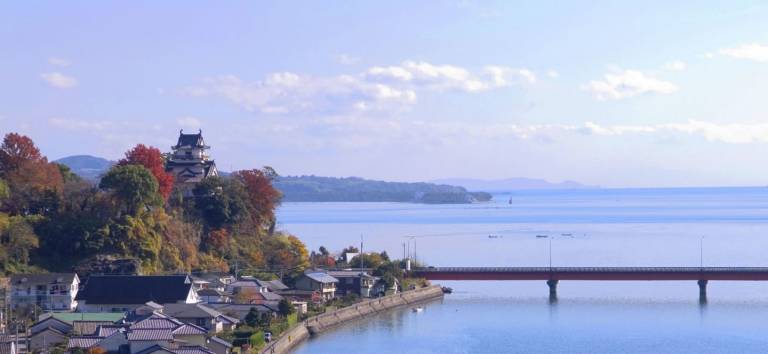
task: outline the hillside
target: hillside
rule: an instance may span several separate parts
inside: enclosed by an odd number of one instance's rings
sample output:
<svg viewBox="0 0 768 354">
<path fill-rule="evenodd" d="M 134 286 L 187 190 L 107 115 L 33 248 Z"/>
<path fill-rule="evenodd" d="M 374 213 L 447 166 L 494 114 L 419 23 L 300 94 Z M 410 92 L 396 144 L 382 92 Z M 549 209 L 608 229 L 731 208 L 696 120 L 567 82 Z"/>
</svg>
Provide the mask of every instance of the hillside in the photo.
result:
<svg viewBox="0 0 768 354">
<path fill-rule="evenodd" d="M 284 194 L 283 201 L 328 202 L 332 201 L 355 202 L 405 202 L 439 204 L 463 204 L 490 200 L 491 196 L 486 193 L 471 193 L 462 187 L 448 185 L 428 183 L 409 183 L 368 180 L 356 177 L 339 178 L 311 176 L 287 176 L 281 177 L 274 181 L 274 186 Z"/>
<path fill-rule="evenodd" d="M 565 181 L 557 183 L 550 182 L 543 179 L 519 178 L 512 178 L 495 180 L 473 179 L 463 178 L 441 179 L 430 181 L 436 183 L 464 186 L 468 191 L 504 191 L 519 190 L 542 189 L 575 189 L 600 188 L 597 186 L 591 186 L 572 181 Z"/>
<path fill-rule="evenodd" d="M 115 162 L 102 158 L 89 155 L 76 155 L 62 158 L 54 161 L 55 162 L 68 166 L 74 173 L 87 180 L 92 181 L 97 181 L 103 173 L 105 173 Z"/>
</svg>

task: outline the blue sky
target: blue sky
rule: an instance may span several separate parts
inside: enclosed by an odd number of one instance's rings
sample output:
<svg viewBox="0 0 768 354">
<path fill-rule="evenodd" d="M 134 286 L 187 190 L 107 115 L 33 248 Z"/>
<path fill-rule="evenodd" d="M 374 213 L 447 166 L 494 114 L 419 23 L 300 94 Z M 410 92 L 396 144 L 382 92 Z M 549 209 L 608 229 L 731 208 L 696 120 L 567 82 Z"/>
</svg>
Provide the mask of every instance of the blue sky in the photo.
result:
<svg viewBox="0 0 768 354">
<path fill-rule="evenodd" d="M 17 131 L 31 136 L 50 158 L 87 153 L 114 159 L 137 142 L 168 149 L 181 129 L 202 129 L 221 170 L 273 165 L 281 174 L 310 174 L 412 181 L 451 177 L 500 178 L 519 176 L 620 187 L 738 185 L 768 184 L 768 165 L 762 152 L 768 148 L 768 4 L 761 2 L 598 2 L 352 1 L 296 2 L 74 2 L 5 3 L 0 15 L 0 132 Z"/>
</svg>

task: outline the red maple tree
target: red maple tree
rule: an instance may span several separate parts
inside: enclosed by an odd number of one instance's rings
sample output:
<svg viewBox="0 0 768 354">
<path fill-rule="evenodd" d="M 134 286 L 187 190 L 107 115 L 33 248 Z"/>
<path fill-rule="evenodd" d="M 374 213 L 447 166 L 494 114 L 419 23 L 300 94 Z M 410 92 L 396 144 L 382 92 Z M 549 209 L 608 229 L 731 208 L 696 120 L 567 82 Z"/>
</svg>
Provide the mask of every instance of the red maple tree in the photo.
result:
<svg viewBox="0 0 768 354">
<path fill-rule="evenodd" d="M 174 180 L 174 176 L 165 172 L 165 162 L 162 154 L 158 148 L 139 144 L 125 153 L 125 158 L 118 161 L 118 165 L 141 165 L 151 172 L 152 175 L 157 179 L 159 187 L 158 190 L 164 200 L 167 200 L 173 188 Z"/>
<path fill-rule="evenodd" d="M 8 133 L 4 138 L 2 145 L 0 147 L 0 175 L 5 175 L 12 171 L 19 169 L 22 164 L 29 162 L 46 162 L 33 142 L 29 137 L 15 133 Z"/>
<path fill-rule="evenodd" d="M 255 212 L 251 214 L 256 217 L 259 223 L 270 222 L 274 217 L 274 209 L 276 208 L 281 196 L 280 192 L 273 187 L 270 176 L 261 170 L 255 169 L 251 170 L 236 171 L 233 175 L 245 185 L 251 204 Z"/>
</svg>

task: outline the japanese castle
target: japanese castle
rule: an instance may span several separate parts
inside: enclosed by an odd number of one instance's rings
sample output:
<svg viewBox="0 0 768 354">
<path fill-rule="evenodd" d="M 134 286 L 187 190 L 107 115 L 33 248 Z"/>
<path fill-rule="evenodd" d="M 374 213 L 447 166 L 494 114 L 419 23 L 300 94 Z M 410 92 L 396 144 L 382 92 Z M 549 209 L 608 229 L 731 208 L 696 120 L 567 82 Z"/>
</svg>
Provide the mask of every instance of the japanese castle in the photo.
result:
<svg viewBox="0 0 768 354">
<path fill-rule="evenodd" d="M 197 183 L 208 177 L 219 175 L 214 160 L 209 157 L 206 153 L 210 146 L 205 145 L 201 130 L 194 134 L 184 134 L 181 129 L 177 144 L 171 147 L 172 151 L 168 156 L 166 164 L 166 171 L 174 176 L 176 185 L 185 191 L 189 192 L 194 186 Z"/>
</svg>

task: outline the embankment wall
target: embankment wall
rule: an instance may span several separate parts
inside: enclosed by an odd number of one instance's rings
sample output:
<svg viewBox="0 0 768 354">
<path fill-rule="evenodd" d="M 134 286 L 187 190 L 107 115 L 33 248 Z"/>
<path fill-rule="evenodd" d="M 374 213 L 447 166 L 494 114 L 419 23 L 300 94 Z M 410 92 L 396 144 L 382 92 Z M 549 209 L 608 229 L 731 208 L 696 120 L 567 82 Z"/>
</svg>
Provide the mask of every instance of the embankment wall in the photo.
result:
<svg viewBox="0 0 768 354">
<path fill-rule="evenodd" d="M 356 304 L 309 318 L 288 330 L 276 340 L 272 342 L 260 352 L 264 354 L 282 354 L 287 353 L 296 345 L 310 336 L 320 334 L 329 329 L 342 324 L 398 307 L 431 299 L 442 297 L 443 293 L 441 287 L 437 285 L 421 288 L 379 298 L 362 301 Z"/>
</svg>

